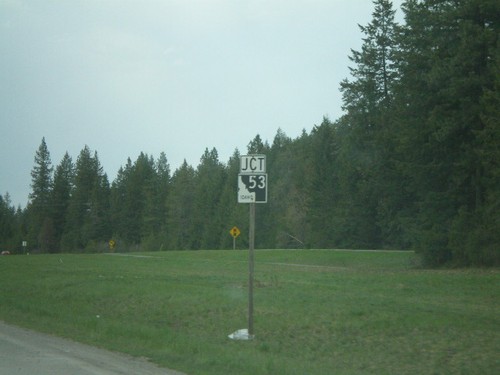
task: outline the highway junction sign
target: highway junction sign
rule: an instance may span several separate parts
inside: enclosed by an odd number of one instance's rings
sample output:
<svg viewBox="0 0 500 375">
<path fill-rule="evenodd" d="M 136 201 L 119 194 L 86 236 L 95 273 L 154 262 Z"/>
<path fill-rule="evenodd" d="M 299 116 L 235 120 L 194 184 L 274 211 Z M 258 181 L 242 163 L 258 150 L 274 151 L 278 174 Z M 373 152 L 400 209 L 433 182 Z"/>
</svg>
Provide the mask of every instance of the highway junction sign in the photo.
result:
<svg viewBox="0 0 500 375">
<path fill-rule="evenodd" d="M 267 203 L 267 196 L 268 176 L 266 172 L 266 155 L 246 155 L 240 157 L 240 172 L 238 176 L 238 203 Z"/>
</svg>

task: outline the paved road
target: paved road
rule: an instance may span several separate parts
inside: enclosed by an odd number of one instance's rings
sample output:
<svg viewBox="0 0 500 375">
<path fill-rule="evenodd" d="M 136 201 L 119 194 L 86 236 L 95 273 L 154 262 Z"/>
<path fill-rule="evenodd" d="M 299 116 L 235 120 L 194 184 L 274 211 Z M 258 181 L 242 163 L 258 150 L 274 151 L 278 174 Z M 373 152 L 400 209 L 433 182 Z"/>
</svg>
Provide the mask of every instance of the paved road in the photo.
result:
<svg viewBox="0 0 500 375">
<path fill-rule="evenodd" d="M 181 373 L 158 367 L 144 360 L 134 358 L 124 355 L 99 349 L 64 339 L 12 326 L 0 321 L 0 375 L 129 375 L 184 375 Z"/>
</svg>

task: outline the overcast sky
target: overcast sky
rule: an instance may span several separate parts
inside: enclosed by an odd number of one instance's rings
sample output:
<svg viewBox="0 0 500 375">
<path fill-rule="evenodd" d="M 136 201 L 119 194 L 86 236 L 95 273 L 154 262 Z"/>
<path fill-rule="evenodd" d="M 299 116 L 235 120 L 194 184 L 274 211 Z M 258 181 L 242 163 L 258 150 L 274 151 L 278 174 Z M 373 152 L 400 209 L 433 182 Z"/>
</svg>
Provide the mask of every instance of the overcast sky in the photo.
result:
<svg viewBox="0 0 500 375">
<path fill-rule="evenodd" d="M 28 199 L 35 153 L 45 136 L 53 166 L 58 165 L 67 150 L 74 161 L 85 145 L 98 152 L 99 159 L 111 182 L 129 156 L 134 162 L 141 151 L 156 157 L 164 150 L 173 172 L 185 160 L 195 168 L 206 148 L 217 148 L 221 162 L 226 162 L 237 147 L 244 154 L 247 144 L 258 134 L 271 143 L 279 127 L 293 139 L 321 122 L 324 115 L 335 121 L 341 114 L 340 81 L 348 76 L 350 48 L 359 49 L 362 36 L 357 25 L 365 25 L 371 21 L 373 5 L 371 0 L 102 0 L 0 0 L 0 195 L 9 192 L 13 204 L 25 206 Z"/>
</svg>

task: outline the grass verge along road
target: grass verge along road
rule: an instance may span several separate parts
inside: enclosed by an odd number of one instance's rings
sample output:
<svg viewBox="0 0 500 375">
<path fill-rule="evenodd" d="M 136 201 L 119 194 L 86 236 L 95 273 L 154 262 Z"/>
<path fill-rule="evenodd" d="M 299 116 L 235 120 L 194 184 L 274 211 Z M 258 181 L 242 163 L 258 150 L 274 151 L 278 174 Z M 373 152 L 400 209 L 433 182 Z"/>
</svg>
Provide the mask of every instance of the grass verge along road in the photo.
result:
<svg viewBox="0 0 500 375">
<path fill-rule="evenodd" d="M 247 326 L 247 251 L 162 252 L 119 255 L 50 255 L 1 257 L 0 319 L 13 324 L 69 338 L 91 345 L 150 359 L 157 364 L 191 374 L 400 374 L 446 373 L 451 374 L 492 374 L 500 371 L 498 356 L 500 317 L 499 311 L 500 271 L 491 269 L 447 270 L 425 270 L 414 267 L 414 255 L 410 252 L 357 252 L 322 250 L 272 250 L 256 252 L 254 318 L 255 340 L 247 342 L 230 341 L 226 335 Z"/>
</svg>

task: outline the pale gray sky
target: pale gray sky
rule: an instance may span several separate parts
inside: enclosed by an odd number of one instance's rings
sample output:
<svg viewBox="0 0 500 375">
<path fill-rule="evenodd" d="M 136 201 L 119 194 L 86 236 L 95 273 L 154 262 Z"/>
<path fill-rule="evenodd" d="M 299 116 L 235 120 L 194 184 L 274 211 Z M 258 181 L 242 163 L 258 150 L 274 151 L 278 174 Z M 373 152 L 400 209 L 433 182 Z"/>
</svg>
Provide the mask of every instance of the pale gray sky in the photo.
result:
<svg viewBox="0 0 500 375">
<path fill-rule="evenodd" d="M 356 24 L 366 25 L 371 19 L 373 5 L 371 0 L 10 0 L 0 0 L 0 194 L 10 193 L 13 204 L 25 206 L 29 193 L 35 152 L 45 136 L 54 166 L 58 165 L 66 151 L 75 159 L 85 145 L 95 150 L 111 182 L 129 157 L 134 161 L 141 151 L 157 157 L 164 150 L 173 172 L 185 159 L 196 168 L 205 149 L 215 147 L 222 162 L 226 162 L 236 148 L 245 153 L 248 142 L 257 134 L 271 143 L 279 127 L 291 138 L 299 136 L 303 128 L 309 131 L 326 116 L 335 121 L 341 114 L 340 81 L 349 76 L 349 50 L 360 48 L 362 36 Z M 401 1 L 394 1 L 395 7 L 399 8 Z"/>
</svg>

